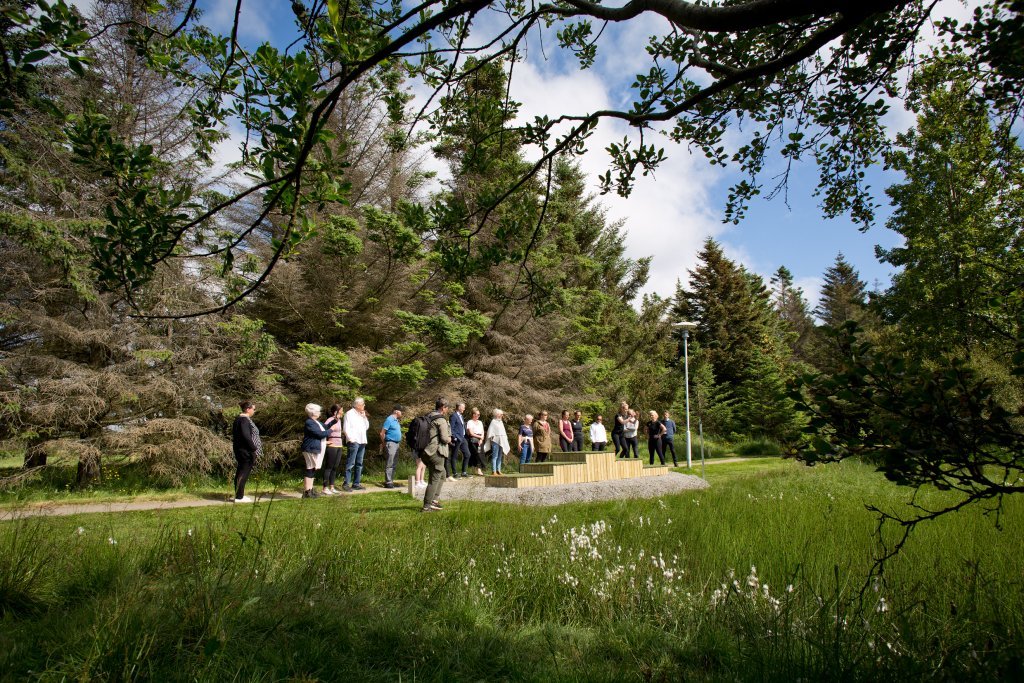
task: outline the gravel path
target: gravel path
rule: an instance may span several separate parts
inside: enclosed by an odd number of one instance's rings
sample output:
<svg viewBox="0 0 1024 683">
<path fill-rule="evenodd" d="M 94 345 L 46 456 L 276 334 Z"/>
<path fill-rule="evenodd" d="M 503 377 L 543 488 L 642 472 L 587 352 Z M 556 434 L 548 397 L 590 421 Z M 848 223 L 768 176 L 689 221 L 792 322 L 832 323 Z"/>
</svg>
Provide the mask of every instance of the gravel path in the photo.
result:
<svg viewBox="0 0 1024 683">
<path fill-rule="evenodd" d="M 567 503 L 597 501 L 630 498 L 651 498 L 682 491 L 708 488 L 707 482 L 696 476 L 671 472 L 665 475 L 649 477 L 520 489 L 491 487 L 485 487 L 483 477 L 475 477 L 446 481 L 441 494 L 441 500 L 469 500 L 547 506 Z"/>
</svg>

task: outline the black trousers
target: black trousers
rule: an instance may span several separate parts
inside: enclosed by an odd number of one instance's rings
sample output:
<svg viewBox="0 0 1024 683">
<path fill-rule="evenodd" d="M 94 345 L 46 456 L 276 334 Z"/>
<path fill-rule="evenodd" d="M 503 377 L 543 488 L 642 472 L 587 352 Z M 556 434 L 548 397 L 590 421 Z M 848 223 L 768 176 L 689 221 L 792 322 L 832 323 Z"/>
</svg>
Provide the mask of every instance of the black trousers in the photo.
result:
<svg viewBox="0 0 1024 683">
<path fill-rule="evenodd" d="M 562 452 L 572 452 L 573 450 L 572 446 L 573 442 L 565 438 L 565 436 L 560 434 L 559 437 L 559 441 L 560 447 Z"/>
<path fill-rule="evenodd" d="M 343 451 L 343 447 L 335 447 L 327 446 L 325 453 L 325 461 L 323 471 L 323 486 L 326 488 L 334 485 L 337 471 L 340 467 Z"/>
<path fill-rule="evenodd" d="M 658 436 L 648 438 L 649 464 L 654 465 L 654 457 L 656 453 L 662 466 L 665 464 L 664 452 L 662 446 L 662 439 Z"/>
<path fill-rule="evenodd" d="M 470 465 L 479 468 L 484 467 L 483 462 L 479 451 L 480 445 L 474 438 L 467 441 L 470 457 Z"/>
<path fill-rule="evenodd" d="M 574 434 L 572 445 L 573 451 L 578 452 L 583 451 L 583 444 L 584 440 L 582 434 Z"/>
<path fill-rule="evenodd" d="M 635 436 L 631 437 L 627 437 L 623 436 L 623 453 L 622 457 L 629 458 L 629 452 L 631 449 L 633 453 L 633 457 L 639 459 L 638 448 L 638 437 Z"/>
<path fill-rule="evenodd" d="M 535 462 L 540 463 L 544 462 L 549 458 L 549 453 L 545 452 L 537 452 Z"/>
<path fill-rule="evenodd" d="M 673 438 L 663 437 L 662 440 L 662 453 L 667 455 L 668 452 L 671 451 L 672 459 L 674 465 L 678 465 L 676 453 L 674 447 L 674 442 Z"/>
<path fill-rule="evenodd" d="M 626 447 L 625 448 L 624 435 L 620 432 L 613 432 L 611 436 L 612 436 L 612 443 L 613 441 L 615 455 L 618 457 L 620 453 L 624 452 Z"/>
<path fill-rule="evenodd" d="M 244 497 L 244 491 L 247 480 L 254 466 L 254 458 L 250 456 L 243 457 L 236 454 L 236 461 L 237 465 L 236 472 L 234 479 L 235 497 L 237 499 Z"/>
</svg>

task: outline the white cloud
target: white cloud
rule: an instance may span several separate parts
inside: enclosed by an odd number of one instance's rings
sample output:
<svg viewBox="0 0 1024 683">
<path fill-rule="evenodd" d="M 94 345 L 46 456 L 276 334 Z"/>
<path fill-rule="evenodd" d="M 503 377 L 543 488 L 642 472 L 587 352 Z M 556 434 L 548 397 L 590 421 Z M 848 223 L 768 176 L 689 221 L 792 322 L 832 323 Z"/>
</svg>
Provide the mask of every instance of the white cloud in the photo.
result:
<svg viewBox="0 0 1024 683">
<path fill-rule="evenodd" d="M 238 34 L 241 41 L 245 42 L 252 41 L 259 42 L 270 41 L 273 34 L 265 18 L 269 13 L 268 8 L 262 0 L 256 0 L 245 3 L 239 16 L 239 29 Z M 204 7 L 202 23 L 214 30 L 229 35 L 234 22 L 236 0 L 210 0 Z"/>
<path fill-rule="evenodd" d="M 695 265 L 697 253 L 706 237 L 718 235 L 723 229 L 716 209 L 708 199 L 708 192 L 718 180 L 718 173 L 700 156 L 691 156 L 685 148 L 674 145 L 661 136 L 648 134 L 647 140 L 666 147 L 667 161 L 650 177 L 638 177 L 631 196 L 627 199 L 611 194 L 598 199 L 607 208 L 610 220 L 624 219 L 627 255 L 633 258 L 653 256 L 650 279 L 643 292 L 672 296 L 677 279 L 687 280 L 687 270 Z M 583 113 L 612 106 L 608 83 L 612 80 L 593 70 L 582 72 L 553 72 L 550 63 L 538 65 L 528 62 L 517 65 L 511 92 L 513 99 L 522 103 L 519 121 L 524 122 L 541 115 L 553 117 L 568 113 Z M 587 142 L 588 152 L 578 160 L 594 192 L 598 191 L 598 175 L 608 168 L 607 146 L 628 136 L 635 143 L 639 136 L 620 121 L 609 120 L 601 123 L 594 134 Z"/>
</svg>

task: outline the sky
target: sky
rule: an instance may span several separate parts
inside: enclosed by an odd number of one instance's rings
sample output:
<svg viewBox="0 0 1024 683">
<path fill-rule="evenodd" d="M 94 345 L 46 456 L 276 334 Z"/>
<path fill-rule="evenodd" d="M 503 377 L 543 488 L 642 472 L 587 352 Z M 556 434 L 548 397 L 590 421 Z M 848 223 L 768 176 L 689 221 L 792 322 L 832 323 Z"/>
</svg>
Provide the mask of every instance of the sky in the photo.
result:
<svg viewBox="0 0 1024 683">
<path fill-rule="evenodd" d="M 653 256 L 650 281 L 643 292 L 671 296 L 679 279 L 685 284 L 705 239 L 711 237 L 722 243 L 727 255 L 768 280 L 780 265 L 788 267 L 813 309 L 821 286 L 823 273 L 841 251 L 871 289 L 885 289 L 894 271 L 875 258 L 875 244 L 887 248 L 899 244 L 899 236 L 884 226 L 889 210 L 883 189 L 900 177 L 877 169 L 867 175 L 878 203 L 882 204 L 876 225 L 864 233 L 847 218 L 824 219 L 814 192 L 818 169 L 810 162 L 795 165 L 787 198 L 753 199 L 745 217 L 738 225 L 722 223 L 728 189 L 737 178 L 735 172 L 711 166 L 698 151 L 694 154 L 663 137 L 668 160 L 651 176 L 638 178 L 631 197 L 601 196 L 610 218 L 625 221 L 627 255 L 634 258 Z M 516 64 L 511 91 L 512 98 L 521 103 L 520 121 L 532 120 L 534 116 L 585 112 L 595 108 L 625 108 L 633 75 L 645 67 L 643 47 L 649 34 L 665 29 L 661 18 L 646 15 L 603 32 L 595 65 L 585 72 L 556 49 L 553 34 L 530 40 L 525 62 Z M 284 48 L 294 32 L 289 3 L 279 0 L 245 0 L 239 38 L 250 46 L 266 41 Z M 597 176 L 608 167 L 607 144 L 634 135 L 619 122 L 604 122 L 588 143 L 589 151 L 579 161 L 597 194 Z M 202 0 L 204 23 L 216 30 L 228 32 L 236 0 Z M 933 16 L 968 17 L 977 1 L 941 0 Z M 893 134 L 912 125 L 914 119 L 896 102 L 886 120 Z M 218 148 L 221 164 L 237 158 L 237 130 L 231 139 Z M 495 25 L 498 18 L 484 13 L 474 33 L 480 36 Z M 774 173 L 769 167 L 765 179 Z"/>
</svg>

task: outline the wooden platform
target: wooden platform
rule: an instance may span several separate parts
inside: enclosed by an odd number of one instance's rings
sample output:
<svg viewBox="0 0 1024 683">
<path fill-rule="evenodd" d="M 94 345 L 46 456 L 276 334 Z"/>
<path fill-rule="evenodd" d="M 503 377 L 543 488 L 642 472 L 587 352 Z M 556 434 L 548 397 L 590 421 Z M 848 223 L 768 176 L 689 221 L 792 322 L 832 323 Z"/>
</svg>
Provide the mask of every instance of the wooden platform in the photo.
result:
<svg viewBox="0 0 1024 683">
<path fill-rule="evenodd" d="M 613 453 L 605 452 L 575 452 L 571 453 L 552 453 L 545 463 L 531 463 L 521 466 L 521 472 L 498 476 L 489 474 L 485 479 L 485 485 L 490 487 L 521 488 L 580 483 L 663 475 L 670 473 L 670 467 L 657 465 L 653 466 L 646 465 L 640 459 L 617 459 Z"/>
</svg>

